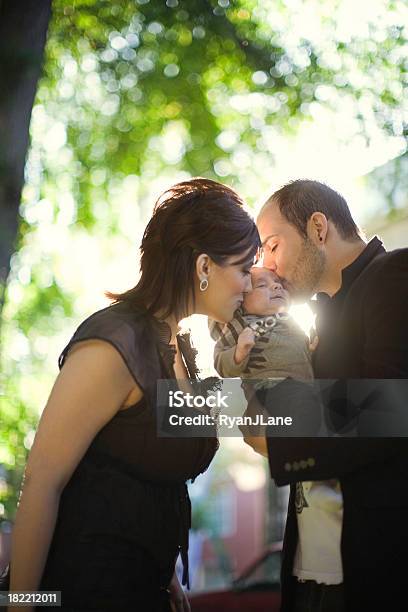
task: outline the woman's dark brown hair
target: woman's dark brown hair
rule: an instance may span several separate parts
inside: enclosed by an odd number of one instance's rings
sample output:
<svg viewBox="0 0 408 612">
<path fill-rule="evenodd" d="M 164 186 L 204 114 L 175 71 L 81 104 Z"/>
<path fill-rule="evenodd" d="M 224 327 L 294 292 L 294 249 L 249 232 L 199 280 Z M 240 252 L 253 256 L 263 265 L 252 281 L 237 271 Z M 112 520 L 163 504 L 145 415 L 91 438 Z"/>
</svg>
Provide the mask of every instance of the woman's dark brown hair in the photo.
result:
<svg viewBox="0 0 408 612">
<path fill-rule="evenodd" d="M 155 204 L 153 215 L 145 229 L 141 245 L 141 278 L 135 287 L 121 294 L 106 293 L 108 297 L 117 302 L 127 301 L 146 309 L 152 314 L 159 312 L 162 319 L 173 314 L 177 320 L 187 316 L 189 304 L 195 301 L 194 282 L 195 265 L 198 255 L 205 252 L 217 265 L 223 266 L 230 256 L 243 256 L 236 263 L 244 262 L 255 256 L 261 243 L 255 223 L 243 208 L 243 202 L 233 189 L 209 179 L 197 178 L 178 183 L 162 194 Z"/>
</svg>

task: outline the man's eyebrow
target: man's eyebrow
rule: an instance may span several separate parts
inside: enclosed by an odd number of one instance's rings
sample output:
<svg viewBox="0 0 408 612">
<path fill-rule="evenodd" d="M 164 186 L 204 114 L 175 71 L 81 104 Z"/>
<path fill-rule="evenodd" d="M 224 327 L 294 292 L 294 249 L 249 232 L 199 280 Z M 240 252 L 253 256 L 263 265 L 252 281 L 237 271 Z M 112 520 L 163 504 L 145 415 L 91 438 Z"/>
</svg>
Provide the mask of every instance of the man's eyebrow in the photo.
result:
<svg viewBox="0 0 408 612">
<path fill-rule="evenodd" d="M 265 247 L 264 246 L 268 240 L 272 237 L 278 236 L 278 234 L 271 234 L 268 236 L 262 241 L 261 246 L 261 247 Z"/>
</svg>

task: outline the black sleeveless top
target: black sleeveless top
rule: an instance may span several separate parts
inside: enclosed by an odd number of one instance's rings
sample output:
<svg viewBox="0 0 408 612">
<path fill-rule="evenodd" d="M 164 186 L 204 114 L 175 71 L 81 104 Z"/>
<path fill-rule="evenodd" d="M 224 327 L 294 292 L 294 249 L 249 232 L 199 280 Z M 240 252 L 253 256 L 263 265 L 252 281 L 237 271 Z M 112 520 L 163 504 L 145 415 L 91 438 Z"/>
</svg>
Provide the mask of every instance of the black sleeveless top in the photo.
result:
<svg viewBox="0 0 408 612">
<path fill-rule="evenodd" d="M 188 535 L 191 511 L 186 482 L 206 470 L 218 447 L 216 436 L 208 438 L 174 438 L 158 437 L 156 431 L 156 380 L 175 377 L 173 366 L 176 347 L 169 344 L 171 333 L 169 326 L 130 304 L 123 302 L 108 307 L 93 314 L 80 325 L 59 358 L 59 365 L 61 369 L 69 350 L 75 343 L 90 339 L 100 339 L 110 342 L 121 355 L 134 379 L 143 392 L 143 397 L 137 404 L 120 411 L 98 432 L 62 493 L 56 526 L 40 588 L 58 585 L 60 580 L 79 565 L 87 572 L 87 560 L 84 556 L 84 547 L 79 548 L 75 543 L 90 541 L 95 534 L 102 534 L 114 547 L 124 540 L 142 548 L 158 567 L 162 575 L 162 583 L 166 587 L 174 570 L 175 559 L 180 551 L 183 564 L 183 584 L 188 584 Z M 178 341 L 190 378 L 197 378 L 194 355 L 188 337 L 180 336 Z M 111 555 L 107 546 L 107 565 Z"/>
</svg>

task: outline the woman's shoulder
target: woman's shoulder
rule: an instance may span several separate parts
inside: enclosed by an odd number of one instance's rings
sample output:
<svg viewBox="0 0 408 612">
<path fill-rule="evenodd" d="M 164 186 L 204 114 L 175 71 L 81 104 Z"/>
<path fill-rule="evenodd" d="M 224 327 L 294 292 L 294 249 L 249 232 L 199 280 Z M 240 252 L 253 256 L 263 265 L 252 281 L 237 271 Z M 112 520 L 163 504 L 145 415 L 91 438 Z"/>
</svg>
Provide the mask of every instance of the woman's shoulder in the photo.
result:
<svg viewBox="0 0 408 612">
<path fill-rule="evenodd" d="M 108 326 L 108 328 L 115 327 L 119 327 L 123 325 L 136 326 L 148 325 L 148 315 L 146 311 L 139 307 L 126 302 L 118 302 L 96 311 L 83 320 L 78 327 L 75 333 L 83 332 L 88 329 L 103 328 Z"/>
<path fill-rule="evenodd" d="M 143 328 L 149 326 L 149 322 L 150 318 L 146 310 L 126 302 L 118 302 L 94 312 L 84 319 L 75 330 L 74 335 L 88 333 L 96 330 L 107 333 L 111 330 L 118 329 L 124 326 L 135 328 Z"/>
<path fill-rule="evenodd" d="M 70 349 L 73 345 L 85 340 L 103 340 L 109 342 L 119 351 L 126 362 L 132 362 L 139 359 L 141 355 L 147 351 L 148 346 L 152 341 L 152 335 L 147 312 L 124 302 L 112 304 L 93 313 L 81 322 L 73 334 L 59 357 L 59 367 L 61 368 Z"/>
<path fill-rule="evenodd" d="M 156 337 L 148 313 L 144 310 L 127 303 L 122 302 L 113 304 L 93 313 L 80 324 L 58 358 L 59 369 L 61 369 L 72 346 L 86 340 L 102 340 L 108 342 L 118 351 L 136 382 L 151 402 L 154 398 L 154 388 L 156 381 L 160 376 L 160 365 L 156 345 Z"/>
</svg>

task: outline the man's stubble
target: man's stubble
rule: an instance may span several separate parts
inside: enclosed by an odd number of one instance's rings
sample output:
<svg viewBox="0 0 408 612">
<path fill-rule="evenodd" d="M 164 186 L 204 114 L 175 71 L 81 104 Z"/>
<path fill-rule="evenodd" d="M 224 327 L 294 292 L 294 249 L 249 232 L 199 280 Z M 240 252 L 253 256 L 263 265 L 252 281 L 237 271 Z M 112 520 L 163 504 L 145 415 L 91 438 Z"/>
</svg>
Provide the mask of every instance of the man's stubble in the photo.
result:
<svg viewBox="0 0 408 612">
<path fill-rule="evenodd" d="M 319 289 L 319 285 L 326 268 L 326 258 L 324 253 L 316 247 L 314 243 L 307 237 L 304 241 L 300 252 L 293 269 L 292 278 L 287 280 L 287 287 L 293 297 L 297 301 L 304 299 L 310 299 Z"/>
</svg>

